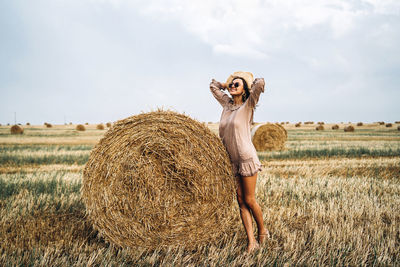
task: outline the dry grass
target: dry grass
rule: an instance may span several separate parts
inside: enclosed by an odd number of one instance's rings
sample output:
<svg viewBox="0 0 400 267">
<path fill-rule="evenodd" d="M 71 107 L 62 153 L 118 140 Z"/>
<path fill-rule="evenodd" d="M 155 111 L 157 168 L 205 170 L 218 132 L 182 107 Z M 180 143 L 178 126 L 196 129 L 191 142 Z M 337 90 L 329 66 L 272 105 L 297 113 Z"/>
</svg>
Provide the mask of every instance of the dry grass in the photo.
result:
<svg viewBox="0 0 400 267">
<path fill-rule="evenodd" d="M 176 112 L 159 110 L 130 117 L 116 122 L 95 147 L 83 172 L 82 196 L 87 208 L 87 214 L 97 230 L 109 241 L 122 247 L 132 247 L 140 246 L 149 248 L 183 246 L 188 248 L 215 241 L 223 235 L 229 234 L 230 227 L 237 217 L 237 213 L 234 209 L 235 185 L 227 153 L 221 141 L 203 124 Z"/>
<path fill-rule="evenodd" d="M 287 137 L 287 132 L 284 127 L 279 124 L 265 123 L 267 124 L 260 124 L 253 127 L 251 131 L 252 141 L 257 151 L 262 151 L 281 150 L 284 148 Z"/>
<path fill-rule="evenodd" d="M 322 158 L 296 158 L 262 161 L 264 166 L 258 177 L 256 195 L 264 213 L 264 220 L 272 235 L 266 246 L 251 255 L 245 255 L 246 236 L 239 220 L 231 228 L 231 234 L 193 249 L 171 247 L 151 249 L 136 247 L 132 249 L 121 249 L 105 242 L 84 215 L 85 211 L 80 192 L 83 164 L 4 165 L 0 165 L 0 245 L 0 266 L 228 266 L 315 265 L 339 265 L 354 266 L 359 265 L 400 266 L 400 156 L 371 156 L 365 157 L 360 153 L 348 158 L 338 156 Z M 397 129 L 366 123 L 362 128 L 352 134 L 330 130 L 330 124 L 325 131 L 315 131 L 312 125 L 297 128 L 293 125 L 288 126 L 288 139 L 285 151 L 265 152 L 261 154 L 284 153 L 294 151 L 344 148 L 349 149 L 391 150 L 400 148 L 400 136 Z M 70 148 L 61 148 L 57 146 L 65 143 L 77 147 L 83 144 L 94 144 L 104 135 L 103 131 L 96 130 L 94 125 L 84 132 L 76 133 L 73 126 L 68 127 L 56 125 L 50 130 L 39 125 L 30 127 L 23 135 L 11 135 L 8 127 L 0 127 L 0 155 L 28 156 L 39 157 L 44 152 L 48 156 L 75 156 L 88 153 L 88 148 L 68 152 Z M 217 135 L 219 124 L 209 124 L 210 129 Z"/>
<path fill-rule="evenodd" d="M 80 124 L 79 123 L 76 127 L 76 130 L 79 131 L 85 131 L 86 129 L 84 125 Z"/>
<path fill-rule="evenodd" d="M 355 129 L 354 126 L 350 125 L 348 127 L 347 125 L 344 129 L 344 132 L 354 132 Z"/>
<path fill-rule="evenodd" d="M 104 125 L 102 124 L 97 124 L 96 127 L 96 129 L 100 130 L 104 130 Z"/>
<path fill-rule="evenodd" d="M 13 125 L 10 129 L 11 134 L 22 134 L 24 133 L 24 129 L 21 126 L 17 125 Z"/>
</svg>

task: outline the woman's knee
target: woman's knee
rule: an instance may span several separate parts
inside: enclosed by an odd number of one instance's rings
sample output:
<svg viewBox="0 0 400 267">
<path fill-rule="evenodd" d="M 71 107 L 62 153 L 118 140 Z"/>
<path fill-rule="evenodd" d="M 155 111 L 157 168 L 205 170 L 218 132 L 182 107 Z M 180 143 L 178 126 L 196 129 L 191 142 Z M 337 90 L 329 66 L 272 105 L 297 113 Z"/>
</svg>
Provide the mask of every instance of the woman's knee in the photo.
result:
<svg viewBox="0 0 400 267">
<path fill-rule="evenodd" d="M 257 206 L 257 204 L 256 200 L 254 196 L 245 196 L 244 199 L 245 204 L 249 206 L 250 207 L 254 207 L 256 204 Z"/>
</svg>

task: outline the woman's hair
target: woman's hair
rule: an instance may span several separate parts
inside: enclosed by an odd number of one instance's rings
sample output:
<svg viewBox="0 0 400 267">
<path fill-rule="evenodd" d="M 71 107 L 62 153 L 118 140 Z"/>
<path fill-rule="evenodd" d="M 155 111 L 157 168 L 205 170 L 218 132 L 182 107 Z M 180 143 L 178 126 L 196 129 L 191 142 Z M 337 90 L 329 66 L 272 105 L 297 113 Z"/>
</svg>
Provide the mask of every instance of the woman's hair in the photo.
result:
<svg viewBox="0 0 400 267">
<path fill-rule="evenodd" d="M 243 87 L 245 92 L 242 96 L 242 99 L 244 103 L 250 95 L 250 93 L 249 88 L 247 83 L 243 78 L 239 77 L 235 77 L 232 79 L 232 83 L 235 79 L 241 79 L 243 83 Z"/>
<path fill-rule="evenodd" d="M 243 87 L 245 92 L 242 96 L 242 99 L 244 103 L 248 98 L 250 95 L 250 90 L 249 90 L 247 82 L 242 78 L 240 77 L 234 77 L 232 80 L 233 83 L 233 80 L 237 79 L 241 79 L 243 83 Z M 254 111 L 256 107 L 254 107 L 252 111 L 250 122 L 250 124 L 253 124 Z"/>
</svg>

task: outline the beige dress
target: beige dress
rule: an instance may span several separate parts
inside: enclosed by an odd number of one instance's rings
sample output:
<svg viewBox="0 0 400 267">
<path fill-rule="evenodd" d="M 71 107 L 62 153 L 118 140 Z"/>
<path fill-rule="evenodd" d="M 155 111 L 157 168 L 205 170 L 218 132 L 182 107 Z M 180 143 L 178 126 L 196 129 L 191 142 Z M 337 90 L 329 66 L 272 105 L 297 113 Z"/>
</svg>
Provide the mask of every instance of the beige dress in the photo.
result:
<svg viewBox="0 0 400 267">
<path fill-rule="evenodd" d="M 211 92 L 221 105 L 222 105 L 223 109 L 219 125 L 219 135 L 231 159 L 233 172 L 235 176 L 251 176 L 260 171 L 262 166 L 257 155 L 255 148 L 251 140 L 251 135 L 250 131 L 254 108 L 258 101 L 260 95 L 264 90 L 264 83 L 261 83 L 259 79 L 256 79 L 253 84 L 250 91 L 250 95 L 244 103 L 240 105 L 235 105 L 232 99 L 219 88 L 217 82 L 211 82 L 210 87 Z"/>
</svg>

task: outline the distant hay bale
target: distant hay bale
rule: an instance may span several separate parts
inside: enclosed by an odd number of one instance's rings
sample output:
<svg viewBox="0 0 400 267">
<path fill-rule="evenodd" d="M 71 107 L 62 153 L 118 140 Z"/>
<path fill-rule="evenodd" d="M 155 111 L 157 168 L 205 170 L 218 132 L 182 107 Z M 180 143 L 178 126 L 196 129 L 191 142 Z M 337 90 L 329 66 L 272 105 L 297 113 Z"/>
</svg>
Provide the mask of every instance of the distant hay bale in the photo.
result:
<svg viewBox="0 0 400 267">
<path fill-rule="evenodd" d="M 28 122 L 25 124 L 28 126 L 30 126 L 30 123 Z"/>
<path fill-rule="evenodd" d="M 112 123 L 111 122 L 107 122 L 106 125 L 109 129 L 112 125 Z"/>
<path fill-rule="evenodd" d="M 69 125 L 72 125 L 72 122 L 69 122 Z"/>
<path fill-rule="evenodd" d="M 301 126 L 301 122 L 299 122 L 295 124 L 295 127 L 300 127 Z"/>
<path fill-rule="evenodd" d="M 336 124 L 332 126 L 332 130 L 336 130 L 339 129 L 339 125 Z"/>
<path fill-rule="evenodd" d="M 344 128 L 344 132 L 354 132 L 355 129 L 354 126 L 350 125 L 345 127 Z"/>
<path fill-rule="evenodd" d="M 315 123 L 311 121 L 308 121 L 304 122 L 304 124 L 313 124 Z"/>
<path fill-rule="evenodd" d="M 392 123 L 388 123 L 387 122 L 386 127 L 392 127 Z"/>
<path fill-rule="evenodd" d="M 357 125 L 358 126 L 363 126 L 363 123 L 362 122 L 358 122 Z"/>
<path fill-rule="evenodd" d="M 85 131 L 86 129 L 84 125 L 80 124 L 79 123 L 76 127 L 76 130 L 79 131 Z"/>
<path fill-rule="evenodd" d="M 253 127 L 251 131 L 252 141 L 257 151 L 283 150 L 287 137 L 287 132 L 285 128 L 279 124 L 265 123 L 267 124 L 260 124 Z"/>
<path fill-rule="evenodd" d="M 95 127 L 99 130 L 104 130 L 104 125 L 103 124 L 99 124 Z"/>
<path fill-rule="evenodd" d="M 395 124 L 400 124 L 400 121 L 395 121 Z"/>
<path fill-rule="evenodd" d="M 51 128 L 52 126 L 52 124 L 46 122 L 44 123 L 47 128 Z"/>
<path fill-rule="evenodd" d="M 87 123 L 86 121 L 85 125 L 89 125 L 88 121 Z"/>
<path fill-rule="evenodd" d="M 316 128 L 316 130 L 324 130 L 324 126 L 320 124 L 320 126 L 319 124 Z"/>
<path fill-rule="evenodd" d="M 11 134 L 23 134 L 24 130 L 21 126 L 17 125 L 14 125 L 10 128 Z"/>
<path fill-rule="evenodd" d="M 382 121 L 377 123 L 379 123 L 379 125 L 385 125 L 385 122 Z"/>
<path fill-rule="evenodd" d="M 324 125 L 326 123 L 322 122 L 318 122 L 319 125 Z"/>
<path fill-rule="evenodd" d="M 397 129 L 399 132 L 400 130 L 400 124 Z"/>
<path fill-rule="evenodd" d="M 180 247 L 191 248 L 215 242 L 224 235 L 231 234 L 233 224 L 239 223 L 235 197 L 235 183 L 228 154 L 220 139 L 203 124 L 177 112 L 159 110 L 130 117 L 116 122 L 94 148 L 84 169 L 81 192 L 87 215 L 94 226 L 105 239 L 121 247 L 144 247 L 152 249 L 160 247 Z"/>
</svg>

